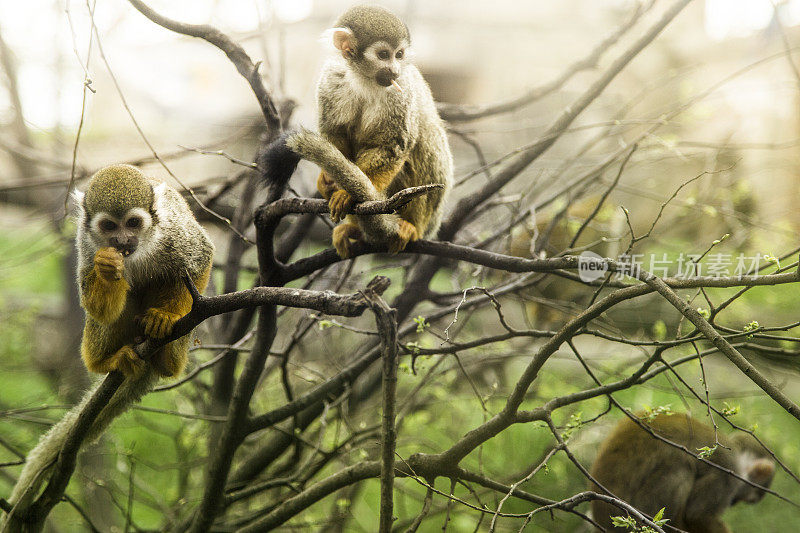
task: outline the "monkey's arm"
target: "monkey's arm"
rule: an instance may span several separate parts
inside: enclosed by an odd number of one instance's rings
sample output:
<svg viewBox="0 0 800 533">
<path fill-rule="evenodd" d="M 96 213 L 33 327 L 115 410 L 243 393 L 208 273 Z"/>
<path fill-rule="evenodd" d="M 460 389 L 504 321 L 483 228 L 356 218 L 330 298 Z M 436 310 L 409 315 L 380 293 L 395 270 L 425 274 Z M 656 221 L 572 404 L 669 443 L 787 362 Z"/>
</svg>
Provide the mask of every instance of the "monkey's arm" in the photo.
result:
<svg viewBox="0 0 800 533">
<path fill-rule="evenodd" d="M 122 276 L 124 266 L 122 255 L 115 249 L 110 247 L 100 249 L 95 253 L 93 267 L 81 278 L 81 304 L 90 316 L 101 324 L 108 325 L 117 320 L 125 307 L 127 296 L 130 286 Z"/>
<path fill-rule="evenodd" d="M 365 149 L 360 151 L 356 158 L 355 163 L 371 181 L 377 190 L 381 192 L 385 191 L 389 185 L 401 170 L 407 159 L 407 154 L 402 151 L 398 145 L 394 147 L 377 147 Z"/>
</svg>

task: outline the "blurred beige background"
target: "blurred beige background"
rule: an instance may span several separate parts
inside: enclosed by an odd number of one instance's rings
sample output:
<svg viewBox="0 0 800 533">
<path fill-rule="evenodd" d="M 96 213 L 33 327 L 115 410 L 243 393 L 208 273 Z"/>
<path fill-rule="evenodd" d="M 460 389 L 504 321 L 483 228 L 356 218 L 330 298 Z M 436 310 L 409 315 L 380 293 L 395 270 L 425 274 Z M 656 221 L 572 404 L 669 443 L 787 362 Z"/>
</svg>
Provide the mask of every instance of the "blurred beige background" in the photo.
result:
<svg viewBox="0 0 800 533">
<path fill-rule="evenodd" d="M 635 1 L 467 1 L 457 2 L 403 0 L 381 2 L 404 18 L 412 30 L 415 57 L 439 100 L 460 103 L 484 103 L 510 98 L 556 77 L 566 66 L 585 55 L 630 15 Z M 250 90 L 219 51 L 199 40 L 178 36 L 152 24 L 124 2 L 99 2 L 95 14 L 103 50 L 137 120 L 158 152 L 171 153 L 184 147 L 208 147 L 248 159 L 252 148 L 230 140 L 260 119 Z M 10 62 L 4 62 L 0 99 L 0 186 L 27 185 L 62 177 L 70 165 L 72 146 L 80 115 L 90 22 L 84 2 L 34 0 L 0 3 L 0 30 Z M 652 121 L 732 73 L 783 49 L 785 41 L 800 44 L 800 1 L 780 3 L 781 25 L 777 24 L 772 3 L 766 0 L 710 0 L 694 2 L 612 85 L 609 91 L 579 119 L 579 127 L 605 121 L 638 94 L 627 116 L 631 121 Z M 736 170 L 758 190 L 768 188 L 770 216 L 794 223 L 795 217 L 798 80 L 785 58 L 776 57 L 727 82 L 649 139 L 647 146 L 671 165 L 690 165 L 716 152 L 690 143 L 722 144 L 749 151 Z M 351 1 L 153 0 L 152 8 L 185 22 L 215 24 L 244 44 L 254 60 L 261 60 L 269 87 L 280 97 L 289 97 L 300 103 L 293 119 L 299 124 L 314 125 L 313 91 L 317 72 L 328 51 L 317 37 Z M 124 109 L 94 42 L 87 72 L 96 93 L 87 93 L 85 121 L 77 163 L 88 170 L 115 161 L 134 159 L 150 155 Z M 527 142 L 596 74 L 587 70 L 572 79 L 558 93 L 514 113 L 468 125 L 477 132 L 489 159 Z M 230 163 L 219 157 L 195 154 L 170 164 L 178 176 L 193 184 L 230 170 Z M 599 159 L 638 127 L 634 124 L 619 129 L 607 145 L 588 155 L 585 164 Z M 460 174 L 474 167 L 473 152 L 454 140 Z M 533 175 L 559 164 L 558 147 L 527 172 Z M 559 146 L 590 136 L 594 128 L 587 127 L 560 141 Z M 53 196 L 64 195 L 61 184 L 44 189 Z M 601 68 L 613 57 L 619 46 L 602 55 Z M 153 174 L 166 175 L 158 165 L 150 165 Z M 15 91 L 7 84 L 8 73 L 15 79 Z M 29 154 L 38 162 L 22 162 Z"/>
</svg>

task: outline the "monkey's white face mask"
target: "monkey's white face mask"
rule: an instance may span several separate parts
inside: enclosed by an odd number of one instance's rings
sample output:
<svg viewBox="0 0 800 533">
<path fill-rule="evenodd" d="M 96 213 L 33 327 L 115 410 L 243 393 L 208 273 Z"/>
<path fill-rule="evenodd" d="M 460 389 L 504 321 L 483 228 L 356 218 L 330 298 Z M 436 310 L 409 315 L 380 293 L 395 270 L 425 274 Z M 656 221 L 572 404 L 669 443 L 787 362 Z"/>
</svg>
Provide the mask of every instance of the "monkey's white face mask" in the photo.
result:
<svg viewBox="0 0 800 533">
<path fill-rule="evenodd" d="M 402 92 L 403 88 L 398 82 L 409 55 L 409 43 L 404 38 L 396 47 L 385 41 L 376 41 L 359 50 L 357 41 L 350 28 L 330 28 L 323 33 L 322 38 L 324 42 L 333 44 L 333 48 L 339 52 L 353 72 L 381 87 L 387 88 L 391 87 Z"/>
<path fill-rule="evenodd" d="M 84 202 L 85 193 L 75 190 L 71 195 L 77 206 L 79 225 L 79 237 L 82 230 L 86 232 L 95 248 L 112 247 L 116 249 L 126 258 L 136 259 L 136 253 L 140 246 L 152 240 L 155 232 L 153 214 L 143 207 L 132 207 L 123 213 L 114 214 L 105 212 L 87 213 Z M 165 185 L 159 184 L 153 188 L 155 200 L 153 207 L 154 213 L 164 191 Z"/>
</svg>

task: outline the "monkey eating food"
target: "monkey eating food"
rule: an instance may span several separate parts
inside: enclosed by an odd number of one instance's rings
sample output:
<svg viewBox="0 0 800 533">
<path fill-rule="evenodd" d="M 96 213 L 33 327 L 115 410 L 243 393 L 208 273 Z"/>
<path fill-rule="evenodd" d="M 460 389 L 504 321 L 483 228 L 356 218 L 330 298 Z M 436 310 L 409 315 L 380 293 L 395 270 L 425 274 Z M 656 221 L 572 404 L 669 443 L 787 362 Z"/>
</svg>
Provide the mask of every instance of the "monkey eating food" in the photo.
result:
<svg viewBox="0 0 800 533">
<path fill-rule="evenodd" d="M 82 304 L 87 314 L 81 349 L 83 360 L 90 371 L 102 373 L 119 370 L 129 377 L 136 377 L 144 368 L 144 361 L 131 351 L 134 339 L 141 334 L 158 339 L 170 334 L 176 321 L 191 310 L 192 298 L 181 277 L 185 272 L 201 292 L 208 284 L 213 247 L 205 231 L 196 221 L 184 199 L 173 188 L 147 180 L 135 166 L 115 165 L 101 170 L 94 175 L 81 201 L 77 243 L 79 251 L 78 278 Z M 151 364 L 161 376 L 170 377 L 179 375 L 186 364 L 188 351 L 188 335 L 163 346 L 152 358 Z"/>
<path fill-rule="evenodd" d="M 148 179 L 135 167 L 128 165 L 113 165 L 100 170 L 91 178 L 86 193 L 75 193 L 79 213 L 76 242 L 79 253 L 78 280 L 81 304 L 87 313 L 81 346 L 81 356 L 88 370 L 99 373 L 120 371 L 126 378 L 97 417 L 86 439 L 87 443 L 99 437 L 111 421 L 152 388 L 159 377 L 176 377 L 184 370 L 188 357 L 189 335 L 173 340 L 156 350 L 148 361 L 142 360 L 132 347 L 145 336 L 159 340 L 170 335 L 176 322 L 192 309 L 192 297 L 183 280 L 186 274 L 201 293 L 208 283 L 212 262 L 213 246 L 205 230 L 198 224 L 186 202 L 177 191 L 165 184 Z M 9 500 L 10 505 L 31 501 L 44 481 L 78 415 L 94 391 L 92 390 L 48 432 L 28 455 L 24 468 Z"/>
</svg>

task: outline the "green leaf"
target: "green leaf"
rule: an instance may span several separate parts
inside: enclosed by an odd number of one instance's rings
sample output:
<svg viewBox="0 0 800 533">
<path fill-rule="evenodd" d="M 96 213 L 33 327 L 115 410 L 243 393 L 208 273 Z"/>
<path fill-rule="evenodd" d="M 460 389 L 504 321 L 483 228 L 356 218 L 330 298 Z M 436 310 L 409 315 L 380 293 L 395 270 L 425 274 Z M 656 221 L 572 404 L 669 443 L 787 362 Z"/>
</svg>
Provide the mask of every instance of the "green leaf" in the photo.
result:
<svg viewBox="0 0 800 533">
<path fill-rule="evenodd" d="M 717 449 L 718 447 L 719 446 L 715 445 L 712 447 L 704 446 L 700 448 L 696 449 L 698 450 L 698 456 L 701 458 L 706 458 L 710 457 Z"/>
<path fill-rule="evenodd" d="M 653 335 L 655 340 L 661 341 L 666 338 L 667 331 L 667 327 L 664 321 L 658 318 L 653 324 L 652 329 Z"/>
</svg>

